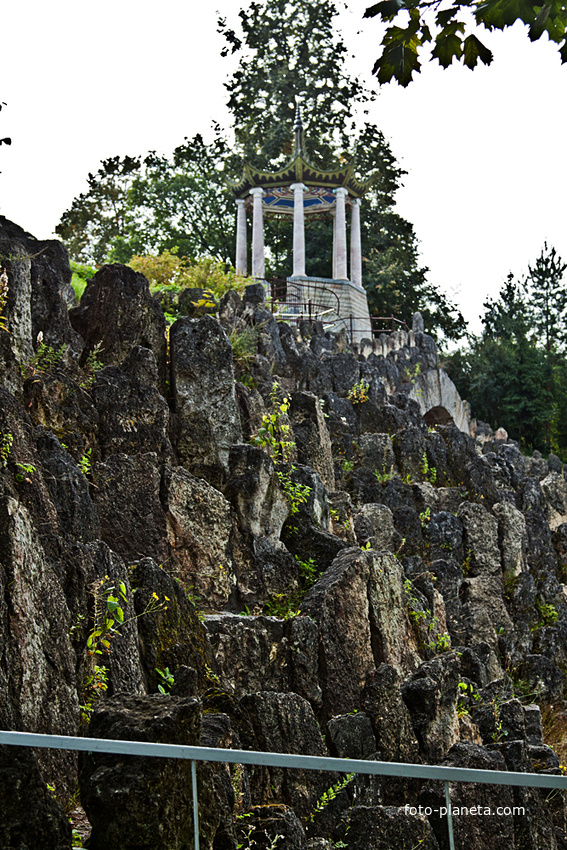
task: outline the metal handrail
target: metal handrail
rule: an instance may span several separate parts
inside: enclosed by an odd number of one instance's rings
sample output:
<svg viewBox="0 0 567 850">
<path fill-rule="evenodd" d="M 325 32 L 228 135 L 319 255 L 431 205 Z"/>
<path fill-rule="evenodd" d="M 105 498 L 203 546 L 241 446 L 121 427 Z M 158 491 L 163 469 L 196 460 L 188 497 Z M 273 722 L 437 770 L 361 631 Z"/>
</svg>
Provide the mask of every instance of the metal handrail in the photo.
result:
<svg viewBox="0 0 567 850">
<path fill-rule="evenodd" d="M 485 784 L 537 788 L 549 788 L 567 791 L 567 776 L 486 770 L 478 769 L 350 759 L 255 751 L 200 747 L 196 746 L 64 736 L 8 731 L 0 731 L 0 745 L 24 746 L 92 752 L 102 752 L 138 756 L 182 759 L 191 761 L 195 850 L 199 850 L 199 836 L 196 761 L 208 761 L 224 763 L 245 764 L 372 775 L 392 776 L 440 781 L 444 783 L 447 814 L 447 821 L 450 850 L 454 850 L 454 843 L 449 782 L 471 782 Z"/>
</svg>

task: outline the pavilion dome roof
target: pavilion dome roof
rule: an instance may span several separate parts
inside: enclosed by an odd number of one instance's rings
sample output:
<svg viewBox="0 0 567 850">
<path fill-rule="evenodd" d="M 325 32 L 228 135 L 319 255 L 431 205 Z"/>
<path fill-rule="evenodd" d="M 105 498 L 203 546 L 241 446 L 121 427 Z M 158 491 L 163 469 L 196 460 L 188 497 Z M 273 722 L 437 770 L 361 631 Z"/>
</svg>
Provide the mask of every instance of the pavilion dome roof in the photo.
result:
<svg viewBox="0 0 567 850">
<path fill-rule="evenodd" d="M 377 175 L 375 174 L 365 180 L 358 179 L 355 174 L 356 163 L 353 159 L 336 170 L 326 171 L 315 167 L 305 156 L 303 144 L 303 129 L 299 109 L 297 105 L 295 127 L 295 147 L 293 155 L 283 168 L 275 172 L 261 171 L 248 163 L 244 164 L 241 179 L 227 182 L 237 198 L 242 198 L 249 194 L 250 189 L 258 187 L 267 190 L 288 186 L 293 183 L 302 183 L 309 187 L 332 190 L 342 187 L 346 189 L 351 197 L 359 198 L 367 191 Z"/>
</svg>

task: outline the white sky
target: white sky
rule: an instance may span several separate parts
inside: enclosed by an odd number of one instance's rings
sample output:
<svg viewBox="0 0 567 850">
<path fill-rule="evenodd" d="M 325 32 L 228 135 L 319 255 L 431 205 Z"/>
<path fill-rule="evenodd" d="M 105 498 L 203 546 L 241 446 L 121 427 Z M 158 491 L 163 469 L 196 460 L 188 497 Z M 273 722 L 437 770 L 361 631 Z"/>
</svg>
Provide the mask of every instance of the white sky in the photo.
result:
<svg viewBox="0 0 567 850">
<path fill-rule="evenodd" d="M 158 4 L 144 0 L 100 0 L 95 4 L 66 0 L 22 0 L 4 5 L 2 59 L 4 70 L 0 99 L 8 104 L 0 114 L 0 136 L 12 136 L 12 147 L 0 146 L 0 212 L 39 238 L 49 238 L 63 211 L 86 186 L 86 177 L 106 156 L 143 154 L 152 149 L 168 153 L 187 136 L 200 132 L 207 136 L 212 120 L 228 124 L 224 85 L 234 63 L 219 56 L 223 41 L 216 31 L 216 9 L 233 21 L 245 0 L 214 0 L 210 7 L 192 0 L 163 0 Z M 521 24 L 509 32 L 492 34 L 485 39 L 496 55 L 492 66 L 471 71 L 458 67 L 444 71 L 431 62 L 406 90 L 390 83 L 370 107 L 370 119 L 382 128 L 407 176 L 398 196 L 398 212 L 414 223 L 420 241 L 422 262 L 430 268 L 429 279 L 456 300 L 475 331 L 486 295 L 497 293 L 509 270 L 521 276 L 547 241 L 567 260 L 566 200 L 567 196 L 567 120 L 565 106 L 567 66 L 561 66 L 556 48 L 545 40 L 531 45 Z M 368 81 L 381 36 L 380 24 L 361 17 L 370 0 L 349 0 L 340 20 L 349 49 L 355 56 L 349 69 Z"/>
</svg>

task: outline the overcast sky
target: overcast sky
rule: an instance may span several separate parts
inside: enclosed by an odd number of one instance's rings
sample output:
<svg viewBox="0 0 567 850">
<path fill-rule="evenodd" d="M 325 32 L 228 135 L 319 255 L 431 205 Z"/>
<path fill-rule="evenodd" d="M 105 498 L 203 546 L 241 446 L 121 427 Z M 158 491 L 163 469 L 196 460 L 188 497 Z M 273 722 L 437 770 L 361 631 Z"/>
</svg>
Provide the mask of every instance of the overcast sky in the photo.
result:
<svg viewBox="0 0 567 850">
<path fill-rule="evenodd" d="M 12 136 L 12 147 L 0 147 L 0 212 L 39 238 L 49 238 L 63 211 L 86 186 L 85 177 L 107 156 L 143 154 L 152 148 L 165 153 L 198 131 L 206 136 L 213 120 L 228 124 L 223 85 L 234 66 L 219 55 L 223 41 L 216 32 L 216 10 L 234 20 L 245 0 L 218 0 L 210 7 L 187 0 L 161 0 L 160 4 L 129 0 L 100 0 L 95 4 L 66 0 L 24 0 L 3 7 L 2 84 L 0 99 L 8 104 L 0 114 L 0 136 Z M 485 38 L 496 56 L 492 66 L 471 71 L 457 66 L 446 71 L 431 63 L 406 90 L 393 83 L 383 87 L 368 116 L 384 131 L 399 162 L 408 172 L 397 199 L 399 213 L 414 223 L 420 243 L 422 263 L 430 268 L 429 278 L 457 301 L 474 331 L 486 296 L 497 293 L 509 270 L 520 276 L 537 257 L 546 239 L 567 260 L 567 166 L 566 67 L 560 64 L 556 47 L 545 41 L 531 45 L 521 24 L 510 31 Z M 349 69 L 368 81 L 382 31 L 378 22 L 361 20 L 369 0 L 349 0 L 340 20 L 348 47 L 355 56 Z"/>
</svg>

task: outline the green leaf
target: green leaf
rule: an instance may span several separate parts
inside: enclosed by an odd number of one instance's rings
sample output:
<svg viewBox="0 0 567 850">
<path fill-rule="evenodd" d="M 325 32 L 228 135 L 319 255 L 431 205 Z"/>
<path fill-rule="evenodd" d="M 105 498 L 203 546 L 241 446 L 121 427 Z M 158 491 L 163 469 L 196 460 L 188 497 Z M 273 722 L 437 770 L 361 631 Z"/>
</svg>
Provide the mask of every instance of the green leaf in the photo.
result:
<svg viewBox="0 0 567 850">
<path fill-rule="evenodd" d="M 514 24 L 518 19 L 530 25 L 534 20 L 536 16 L 534 8 L 528 0 L 486 0 L 477 6 L 475 13 L 475 17 L 478 23 L 483 25 L 489 29 L 503 29 Z"/>
<path fill-rule="evenodd" d="M 544 32 L 551 8 L 549 5 L 544 5 L 529 28 L 529 37 L 532 42 L 539 39 Z"/>
<path fill-rule="evenodd" d="M 468 68 L 473 69 L 479 60 L 487 66 L 492 62 L 493 58 L 491 51 L 483 45 L 477 37 L 473 35 L 469 35 L 464 42 L 464 63 Z"/>
<path fill-rule="evenodd" d="M 562 63 L 566 63 L 567 61 L 567 39 L 566 39 L 559 51 Z"/>
<path fill-rule="evenodd" d="M 396 0 L 383 0 L 366 9 L 363 18 L 368 18 L 380 15 L 383 20 L 392 20 L 400 10 L 400 6 Z"/>
<path fill-rule="evenodd" d="M 452 63 L 454 58 L 459 59 L 461 58 L 463 51 L 461 38 L 455 34 L 445 35 L 441 32 L 436 39 L 436 45 L 432 53 L 432 57 L 437 59 L 444 69 Z"/>
<path fill-rule="evenodd" d="M 445 27 L 454 17 L 459 8 L 454 6 L 449 9 L 442 10 L 437 13 L 436 18 L 436 24 L 441 27 Z"/>
<path fill-rule="evenodd" d="M 396 79 L 400 85 L 406 87 L 411 80 L 414 72 L 419 70 L 420 66 L 417 51 L 419 41 L 415 36 L 416 28 L 414 20 L 406 29 L 395 27 L 389 28 L 383 41 L 384 47 L 382 55 L 374 66 L 373 73 L 376 73 L 380 83 L 390 82 L 392 79 Z"/>
</svg>

